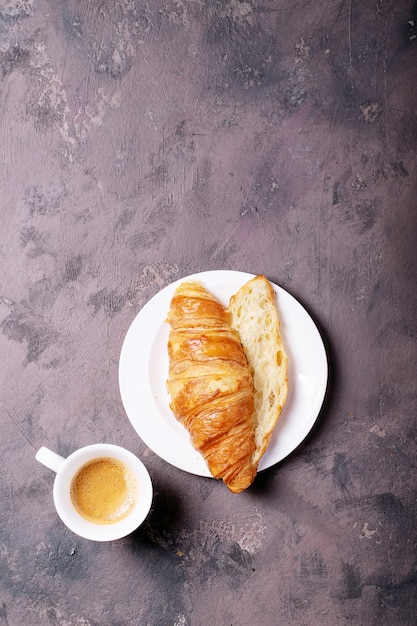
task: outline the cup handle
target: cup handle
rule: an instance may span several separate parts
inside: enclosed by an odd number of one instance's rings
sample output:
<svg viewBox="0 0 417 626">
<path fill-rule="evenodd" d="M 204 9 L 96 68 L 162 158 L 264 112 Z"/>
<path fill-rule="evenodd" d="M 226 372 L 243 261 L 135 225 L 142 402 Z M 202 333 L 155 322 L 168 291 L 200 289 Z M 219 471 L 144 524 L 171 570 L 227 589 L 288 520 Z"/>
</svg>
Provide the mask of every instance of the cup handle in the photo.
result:
<svg viewBox="0 0 417 626">
<path fill-rule="evenodd" d="M 58 454 L 43 446 L 36 452 L 35 459 L 56 473 L 57 473 L 65 459 L 65 458 Z"/>
</svg>

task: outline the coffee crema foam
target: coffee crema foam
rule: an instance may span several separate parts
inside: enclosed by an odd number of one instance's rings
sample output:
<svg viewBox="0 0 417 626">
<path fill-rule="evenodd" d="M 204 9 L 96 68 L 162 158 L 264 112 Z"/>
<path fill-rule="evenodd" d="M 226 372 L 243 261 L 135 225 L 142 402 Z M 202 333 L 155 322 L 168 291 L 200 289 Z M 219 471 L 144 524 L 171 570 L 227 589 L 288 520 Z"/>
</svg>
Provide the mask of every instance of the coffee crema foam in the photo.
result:
<svg viewBox="0 0 417 626">
<path fill-rule="evenodd" d="M 136 478 L 125 464 L 118 459 L 106 457 L 101 457 L 90 461 L 80 468 L 72 481 L 70 493 L 73 505 L 80 515 L 89 521 L 100 524 L 110 524 L 115 523 L 127 517 L 134 507 L 138 496 L 138 491 Z"/>
</svg>

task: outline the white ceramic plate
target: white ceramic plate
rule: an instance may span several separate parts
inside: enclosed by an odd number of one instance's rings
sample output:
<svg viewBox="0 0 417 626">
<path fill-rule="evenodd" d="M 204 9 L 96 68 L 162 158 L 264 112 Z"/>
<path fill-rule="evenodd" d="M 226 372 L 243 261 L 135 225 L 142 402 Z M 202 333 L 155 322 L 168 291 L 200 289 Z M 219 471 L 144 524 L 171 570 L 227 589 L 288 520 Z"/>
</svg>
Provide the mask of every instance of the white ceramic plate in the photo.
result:
<svg viewBox="0 0 417 626">
<path fill-rule="evenodd" d="M 162 289 L 137 314 L 128 330 L 123 343 L 119 365 L 119 383 L 122 401 L 128 417 L 139 436 L 152 451 L 167 462 L 180 469 L 201 476 L 211 476 L 203 458 L 191 445 L 187 431 L 174 417 L 169 407 L 169 398 L 166 388 L 168 369 L 167 346 L 169 327 L 165 321 L 173 294 L 180 281 L 195 278 L 224 304 L 228 304 L 230 296 L 254 275 L 242 272 L 222 270 L 204 272 L 183 278 Z M 298 301 L 282 288 L 272 284 L 276 295 L 276 302 L 281 323 L 280 329 L 289 361 L 289 390 L 286 404 L 275 429 L 269 446 L 260 463 L 259 470 L 264 470 L 281 461 L 299 446 L 314 425 L 323 403 L 328 377 L 328 367 L 325 349 L 317 328 L 310 316 Z"/>
</svg>

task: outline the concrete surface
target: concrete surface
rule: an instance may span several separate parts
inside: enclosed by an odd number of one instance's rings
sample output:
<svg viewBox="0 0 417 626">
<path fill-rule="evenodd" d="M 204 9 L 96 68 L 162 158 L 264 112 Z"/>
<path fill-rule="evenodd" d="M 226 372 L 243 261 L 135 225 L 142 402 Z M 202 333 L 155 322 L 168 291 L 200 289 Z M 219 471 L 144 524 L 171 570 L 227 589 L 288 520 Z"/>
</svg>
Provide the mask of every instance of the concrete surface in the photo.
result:
<svg viewBox="0 0 417 626">
<path fill-rule="evenodd" d="M 221 0 L 89 1 L 3 0 L 0 4 L 0 309 L 1 399 L 0 624 L 42 626 L 258 626 L 415 625 L 417 617 L 416 492 L 416 290 L 417 6 L 412 0 L 346 1 Z M 328 396 L 314 431 L 291 457 L 258 477 L 252 489 L 232 497 L 222 484 L 182 472 L 159 459 L 137 436 L 124 412 L 118 389 L 118 362 L 123 338 L 136 313 L 161 287 L 189 273 L 213 268 L 262 272 L 300 300 L 318 323 L 327 347 L 332 372 Z M 130 537 L 110 544 L 95 544 L 73 536 L 58 519 L 52 503 L 52 474 L 33 459 L 38 447 L 45 444 L 63 454 L 98 440 L 124 445 L 144 459 L 155 483 L 154 505 L 145 525 Z"/>
</svg>

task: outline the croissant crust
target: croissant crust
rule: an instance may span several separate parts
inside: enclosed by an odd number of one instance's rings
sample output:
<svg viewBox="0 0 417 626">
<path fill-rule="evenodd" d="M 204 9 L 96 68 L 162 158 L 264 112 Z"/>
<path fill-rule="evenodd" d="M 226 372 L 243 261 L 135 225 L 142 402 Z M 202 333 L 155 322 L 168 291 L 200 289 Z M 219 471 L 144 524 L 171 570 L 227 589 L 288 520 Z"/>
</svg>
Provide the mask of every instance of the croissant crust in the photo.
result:
<svg viewBox="0 0 417 626">
<path fill-rule="evenodd" d="M 192 445 L 202 454 L 212 475 L 218 479 L 222 479 L 232 493 L 238 493 L 247 488 L 254 480 L 257 469 L 252 460 L 255 449 L 254 387 L 246 356 L 241 344 L 238 333 L 231 328 L 229 314 L 218 300 L 197 282 L 184 281 L 177 289 L 173 296 L 167 320 L 171 326 L 168 344 L 169 370 L 167 385 L 171 400 L 170 406 L 175 416 L 189 432 Z"/>
</svg>

